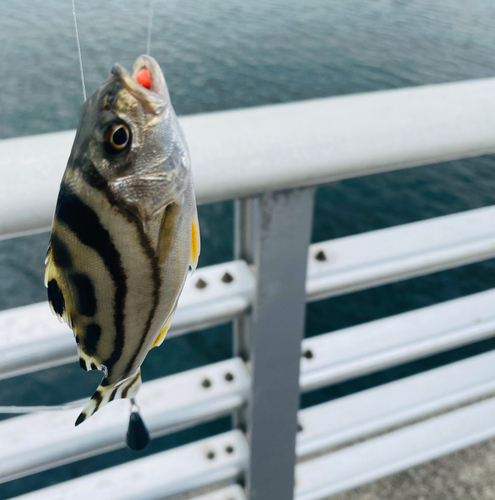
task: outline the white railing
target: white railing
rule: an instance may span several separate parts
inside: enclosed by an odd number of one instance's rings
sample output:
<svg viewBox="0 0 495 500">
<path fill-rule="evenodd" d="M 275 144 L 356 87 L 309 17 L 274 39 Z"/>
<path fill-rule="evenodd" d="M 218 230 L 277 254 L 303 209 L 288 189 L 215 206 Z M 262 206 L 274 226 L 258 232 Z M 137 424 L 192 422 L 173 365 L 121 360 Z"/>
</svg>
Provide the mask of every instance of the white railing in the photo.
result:
<svg viewBox="0 0 495 500">
<path fill-rule="evenodd" d="M 494 99 L 495 79 L 480 80 L 379 92 L 183 117 L 179 119 L 185 131 L 191 153 L 197 198 L 199 204 L 254 196 L 266 192 L 304 186 L 314 186 L 342 179 L 495 152 L 495 103 Z M 73 142 L 74 132 L 70 131 L 0 141 L 0 239 L 20 233 L 44 230 L 50 228 L 61 177 Z"/>
<path fill-rule="evenodd" d="M 181 118 L 191 149 L 199 203 L 240 198 L 236 206 L 236 261 L 199 269 L 186 285 L 171 333 L 177 335 L 231 321 L 235 321 L 235 358 L 147 383 L 140 394 L 141 409 L 154 437 L 233 413 L 239 429 L 27 495 L 26 499 L 80 498 L 155 499 L 235 481 L 245 475 L 246 488 L 225 486 L 196 500 L 287 499 L 316 500 L 494 436 L 495 427 L 487 414 L 495 404 L 493 399 L 461 409 L 451 409 L 491 395 L 495 389 L 495 357 L 488 353 L 320 405 L 298 411 L 300 393 L 495 336 L 494 290 L 351 328 L 303 340 L 305 302 L 343 294 L 495 257 L 495 208 L 486 208 L 317 244 L 309 245 L 315 186 L 338 179 L 495 152 L 495 78 L 194 116 Z M 73 411 L 17 417 L 0 423 L 0 483 L 124 446 L 127 406 L 118 400 L 75 430 Z M 47 229 L 74 132 L 66 132 L 0 141 L 0 239 Z M 44 303 L 0 312 L 0 379 L 74 361 L 77 355 L 68 329 L 54 321 Z M 331 453 L 324 451 L 448 409 L 452 411 Z M 296 466 L 296 456 L 306 460 Z M 105 491 L 94 487 L 105 483 Z"/>
</svg>

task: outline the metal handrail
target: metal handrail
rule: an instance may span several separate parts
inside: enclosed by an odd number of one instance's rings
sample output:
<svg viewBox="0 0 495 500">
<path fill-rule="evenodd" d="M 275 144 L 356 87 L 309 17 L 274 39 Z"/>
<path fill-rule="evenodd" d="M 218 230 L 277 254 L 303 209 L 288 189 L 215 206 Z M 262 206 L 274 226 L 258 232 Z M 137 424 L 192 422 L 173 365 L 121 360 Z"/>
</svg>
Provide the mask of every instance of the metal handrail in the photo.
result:
<svg viewBox="0 0 495 500">
<path fill-rule="evenodd" d="M 495 257 L 495 207 L 488 207 L 338 239 L 317 243 L 310 246 L 308 254 L 308 270 L 306 282 L 306 300 L 311 301 L 364 289 L 459 266 Z M 0 380 L 77 360 L 75 344 L 66 325 L 56 323 L 46 302 L 0 312 L 0 329 L 8 333 L 0 337 Z M 254 276 L 244 261 L 235 261 L 197 269 L 193 278 L 186 283 L 169 337 L 230 321 L 252 308 L 256 285 Z M 484 325 L 476 325 L 485 338 L 490 335 L 490 328 Z M 472 335 L 467 332 L 461 339 L 473 339 Z M 366 360 L 361 360 L 356 367 L 361 370 Z M 205 288 L 194 286 L 201 280 Z M 407 349 L 412 356 L 413 349 L 410 345 Z M 388 361 L 395 361 L 393 352 Z M 227 273 L 231 279 L 222 281 Z"/>
<path fill-rule="evenodd" d="M 305 186 L 313 186 L 346 178 L 495 152 L 495 78 L 370 93 L 182 117 L 181 121 L 190 147 L 198 202 L 203 203 L 254 196 L 266 192 Z M 0 141 L 0 170 L 2 177 L 0 188 L 0 239 L 48 229 L 51 223 L 59 184 L 74 137 L 74 131 L 69 131 Z"/>
<path fill-rule="evenodd" d="M 494 394 L 495 353 L 491 352 L 422 373 L 299 411 L 298 416 L 300 427 L 297 437 L 297 456 L 306 460 L 331 448 L 376 434 L 455 407 L 468 401 L 472 402 Z M 126 425 L 124 412 L 114 407 L 110 413 L 92 423 L 92 429 L 78 430 L 74 441 L 73 419 L 77 413 L 63 412 L 51 416 L 40 414 L 10 420 L 0 426 L 0 438 L 6 445 L 0 451 L 0 483 L 124 446 L 122 435 Z M 152 433 L 158 435 L 168 433 L 178 424 L 189 426 L 199 421 L 199 406 L 204 408 L 203 419 L 211 418 L 212 412 L 218 414 L 241 404 L 247 390 L 247 374 L 239 359 L 221 363 L 145 383 L 143 387 L 145 404 L 153 406 L 146 411 L 146 420 L 152 423 Z M 213 449 L 200 441 L 194 444 L 198 452 L 193 463 L 188 463 L 186 468 L 188 479 L 182 481 L 182 489 L 186 491 L 199 480 L 215 459 L 210 454 Z M 77 484 L 81 499 L 98 474 L 36 492 L 27 498 L 53 499 L 55 491 L 69 490 Z M 167 472 L 146 482 L 145 488 L 131 497 L 141 499 L 158 487 L 163 498 L 174 488 L 174 478 Z M 354 472 L 347 476 L 359 478 L 355 485 L 363 483 L 363 471 L 359 449 L 351 446 L 346 453 Z M 228 389 L 226 383 L 221 381 L 224 371 L 232 369 L 236 365 L 234 373 L 243 379 L 237 387 Z M 213 376 L 213 386 L 208 389 L 193 386 L 202 373 L 206 376 Z M 106 471 L 107 477 L 120 476 L 122 483 L 132 483 L 134 478 L 118 474 L 121 469 L 117 466 Z M 326 488 L 334 488 L 339 477 L 323 475 L 321 479 Z M 161 456 L 179 455 L 187 446 L 177 448 Z M 167 395 L 171 405 L 163 401 L 166 397 L 153 400 L 153 393 Z M 489 421 L 489 428 L 479 431 L 494 433 L 493 422 Z M 384 474 L 379 468 L 373 472 L 377 478 Z M 132 470 L 139 468 L 142 461 L 138 459 Z M 229 496 L 220 496 L 217 500 L 226 500 Z M 304 475 L 312 472 L 305 466 Z M 241 466 L 244 470 L 248 464 L 244 461 Z M 402 450 L 403 456 L 407 456 L 408 450 Z M 426 442 L 425 451 L 430 448 Z"/>
</svg>

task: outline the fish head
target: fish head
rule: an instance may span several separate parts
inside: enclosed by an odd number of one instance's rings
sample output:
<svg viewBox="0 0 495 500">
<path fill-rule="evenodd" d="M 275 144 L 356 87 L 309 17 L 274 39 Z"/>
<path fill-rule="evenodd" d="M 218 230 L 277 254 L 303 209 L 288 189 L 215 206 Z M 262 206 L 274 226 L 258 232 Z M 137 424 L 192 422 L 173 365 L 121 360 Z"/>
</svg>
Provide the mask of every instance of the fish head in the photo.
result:
<svg viewBox="0 0 495 500">
<path fill-rule="evenodd" d="M 69 164 L 72 168 L 80 169 L 85 180 L 105 191 L 123 208 L 137 215 L 144 224 L 161 214 L 164 208 L 178 198 L 187 186 L 190 168 L 189 154 L 182 130 L 172 107 L 165 78 L 157 62 L 151 56 L 143 55 L 136 60 L 131 75 L 119 64 L 115 64 L 108 79 L 100 86 L 84 105 Z M 143 72 L 146 76 L 144 84 L 138 82 Z"/>
</svg>

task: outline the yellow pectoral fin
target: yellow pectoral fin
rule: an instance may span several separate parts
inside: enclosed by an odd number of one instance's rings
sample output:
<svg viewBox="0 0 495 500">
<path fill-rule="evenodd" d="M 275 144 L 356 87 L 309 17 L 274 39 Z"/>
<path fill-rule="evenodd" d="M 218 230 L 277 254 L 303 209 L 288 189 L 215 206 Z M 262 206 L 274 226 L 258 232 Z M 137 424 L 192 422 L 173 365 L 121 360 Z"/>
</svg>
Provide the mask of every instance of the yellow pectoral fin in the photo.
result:
<svg viewBox="0 0 495 500">
<path fill-rule="evenodd" d="M 174 311 L 169 317 L 165 324 L 158 334 L 153 344 L 150 349 L 150 350 L 161 345 L 163 342 L 166 336 L 168 329 L 169 329 L 172 322 L 174 315 Z"/>
<path fill-rule="evenodd" d="M 193 272 L 196 268 L 198 263 L 201 247 L 200 238 L 199 224 L 197 212 L 196 212 L 192 223 L 192 227 L 191 244 L 189 264 Z"/>
</svg>

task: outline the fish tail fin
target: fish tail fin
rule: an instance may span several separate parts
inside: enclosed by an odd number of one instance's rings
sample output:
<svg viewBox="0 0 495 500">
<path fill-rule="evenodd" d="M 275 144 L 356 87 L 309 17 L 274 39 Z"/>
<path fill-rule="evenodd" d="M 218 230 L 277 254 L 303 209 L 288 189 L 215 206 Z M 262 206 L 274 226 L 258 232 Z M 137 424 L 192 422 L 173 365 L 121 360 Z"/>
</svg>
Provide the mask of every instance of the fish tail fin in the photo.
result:
<svg viewBox="0 0 495 500">
<path fill-rule="evenodd" d="M 104 385 L 105 380 L 99 385 L 91 399 L 88 402 L 77 419 L 75 425 L 79 425 L 93 415 L 97 411 L 109 402 L 115 399 L 122 399 L 135 397 L 140 388 L 142 383 L 140 369 L 134 375 L 116 384 L 110 385 Z"/>
</svg>

